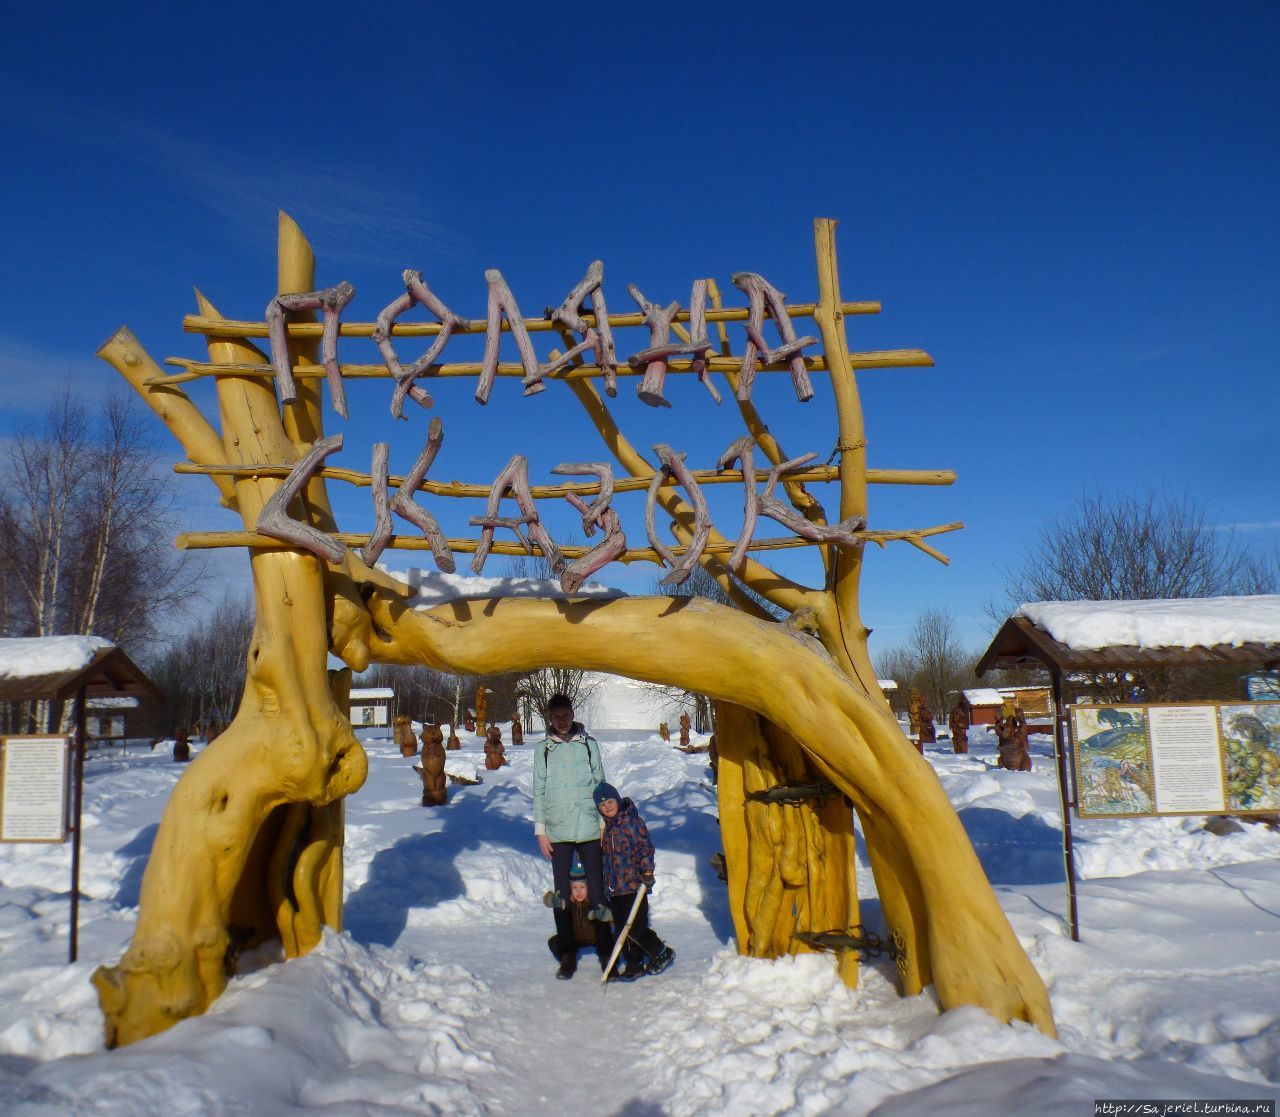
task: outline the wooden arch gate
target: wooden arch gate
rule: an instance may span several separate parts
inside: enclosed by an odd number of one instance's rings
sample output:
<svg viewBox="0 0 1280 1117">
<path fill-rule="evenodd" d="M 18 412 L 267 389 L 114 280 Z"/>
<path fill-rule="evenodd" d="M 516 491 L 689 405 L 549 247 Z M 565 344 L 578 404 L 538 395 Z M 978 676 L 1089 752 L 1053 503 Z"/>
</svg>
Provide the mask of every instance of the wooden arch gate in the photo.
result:
<svg viewBox="0 0 1280 1117">
<path fill-rule="evenodd" d="M 208 475 L 245 530 L 180 536 L 180 547 L 246 546 L 257 608 L 244 696 L 233 724 L 183 773 L 164 814 L 144 877 L 135 936 L 120 962 L 94 974 L 110 1045 L 130 1043 L 203 1011 L 223 989 L 240 949 L 275 937 L 296 957 L 341 923 L 342 799 L 363 784 L 368 761 L 346 718 L 342 674 L 326 671 L 329 652 L 358 672 L 372 662 L 422 664 L 464 675 L 565 665 L 671 684 L 720 701 L 721 821 L 739 950 L 763 958 L 806 948 L 796 932 L 850 929 L 858 923 L 850 800 L 860 818 L 885 918 L 904 948 L 900 989 L 909 996 L 932 982 L 945 1009 L 968 1003 L 1054 1031 L 1047 994 L 1000 908 L 941 785 L 890 716 L 871 666 L 857 598 L 864 544 L 903 540 L 945 562 L 927 540 L 960 524 L 888 532 L 867 527 L 869 484 L 949 484 L 944 471 L 868 469 L 856 370 L 932 364 L 921 350 L 849 352 L 844 320 L 880 306 L 840 300 L 833 221 L 815 221 L 818 302 L 792 305 L 760 274 L 733 276 L 748 305 L 724 306 L 714 280 L 695 282 L 688 303 L 652 304 L 632 285 L 638 313 L 607 310 L 600 261 L 546 318 L 524 319 L 500 271 L 487 271 L 488 318 L 470 321 L 451 310 L 416 271 L 405 271 L 403 289 L 371 323 L 340 321 L 355 292 L 347 282 L 317 291 L 313 251 L 293 221 L 281 213 L 277 288 L 261 322 L 228 321 L 202 294 L 184 329 L 207 337 L 209 361 L 168 360 L 182 371 L 167 374 L 124 327 L 99 350 L 175 435 L 188 460 L 175 468 Z M 369 473 L 324 465 L 343 439 L 323 436 L 324 394 L 338 417 L 347 417 L 346 385 L 369 379 L 394 386 L 390 410 L 429 406 L 432 378 L 472 377 L 482 404 L 499 378 L 518 377 L 529 395 L 557 379 L 585 410 L 613 461 L 566 464 L 554 471 L 590 480 L 530 486 L 524 457 L 516 455 L 491 487 L 428 480 L 444 427 L 433 418 L 413 471 L 390 478 L 386 443 L 375 443 Z M 453 570 L 455 553 L 472 553 L 478 569 L 489 553 L 543 553 L 569 593 L 608 561 L 658 561 L 672 583 L 700 564 L 730 593 L 732 607 L 684 597 L 467 600 L 420 612 L 408 606 L 406 586 L 373 566 L 386 546 L 429 550 L 440 569 Z M 735 400 L 746 432 L 710 470 L 691 470 L 673 447 L 657 445 L 653 462 L 630 444 L 607 405 L 623 379 L 657 407 L 668 375 L 696 375 L 719 398 L 718 381 Z M 801 402 L 814 396 L 811 374 L 827 373 L 838 427 L 834 466 L 786 456 L 750 400 L 756 376 L 788 372 Z M 540 522 L 537 501 L 569 499 L 604 540 L 589 548 L 558 548 Z M 487 497 L 479 539 L 446 539 L 419 497 Z M 371 487 L 378 524 L 369 536 L 340 532 L 325 486 L 332 481 Z M 757 561 L 755 551 L 814 545 L 823 561 L 823 586 L 795 584 Z M 701 487 L 719 482 L 744 486 L 747 521 L 735 541 L 714 530 Z M 611 498 L 625 490 L 645 490 L 648 548 L 629 550 Z M 781 807 L 747 798 L 751 791 L 810 780 L 829 781 L 842 795 Z M 485 334 L 483 362 L 441 361 L 450 336 Z M 220 427 L 207 419 L 182 385 L 215 377 Z M 339 361 L 337 350 L 365 340 L 382 360 L 369 364 Z M 783 524 L 790 538 L 754 539 L 758 516 Z M 839 490 L 833 517 L 806 487 L 818 482 Z M 555 332 L 563 347 L 540 361 L 532 336 Z M 620 359 L 617 334 L 642 331 L 638 352 Z M 397 355 L 420 338 L 431 339 L 424 355 L 408 365 Z M 838 963 L 847 983 L 857 981 L 856 954 L 841 954 Z M 663 544 L 654 526 L 660 508 L 679 545 Z M 520 361 L 499 360 L 503 332 L 513 335 Z M 435 322 L 399 322 L 411 307 L 425 307 Z M 745 585 L 786 614 L 782 622 L 758 606 Z M 796 336 L 796 318 L 812 318 L 820 336 Z M 392 535 L 392 514 L 414 525 L 415 535 Z M 518 516 L 500 516 L 502 499 L 516 501 Z M 510 528 L 519 542 L 496 542 L 494 532 Z M 736 353 L 729 327 L 746 328 Z"/>
</svg>

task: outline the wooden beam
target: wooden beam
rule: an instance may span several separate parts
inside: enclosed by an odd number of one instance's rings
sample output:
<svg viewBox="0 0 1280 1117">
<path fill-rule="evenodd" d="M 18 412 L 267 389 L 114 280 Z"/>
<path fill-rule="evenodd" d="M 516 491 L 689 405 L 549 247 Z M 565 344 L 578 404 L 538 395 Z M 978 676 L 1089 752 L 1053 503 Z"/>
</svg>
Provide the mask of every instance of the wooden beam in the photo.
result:
<svg viewBox="0 0 1280 1117">
<path fill-rule="evenodd" d="M 148 386 L 180 384 L 211 376 L 246 376 L 275 377 L 274 368 L 268 364 L 219 364 L 169 356 L 164 363 L 185 370 L 177 374 L 150 378 L 144 382 Z M 850 370 L 885 368 L 917 368 L 934 366 L 933 358 L 923 350 L 910 348 L 849 353 Z M 424 379 L 470 377 L 479 376 L 481 362 L 459 362 L 430 366 L 423 374 Z M 345 379 L 389 379 L 392 375 L 384 364 L 349 363 L 338 366 Z M 549 374 L 547 379 L 587 379 L 603 377 L 603 370 L 597 365 L 584 364 Z M 710 372 L 733 374 L 740 369 L 742 361 L 737 357 L 710 357 L 705 361 Z M 313 364 L 301 364 L 292 369 L 296 381 L 324 379 L 324 368 Z M 520 362 L 501 362 L 497 367 L 497 376 L 523 378 L 527 373 Z M 668 373 L 687 374 L 692 372 L 692 360 L 675 358 L 668 362 Z M 806 368 L 813 372 L 826 371 L 828 366 L 823 357 L 805 357 Z M 624 362 L 617 369 L 618 377 L 643 376 L 645 368 L 633 369 Z M 757 372 L 789 372 L 786 363 L 776 362 L 758 367 Z"/>
<path fill-rule="evenodd" d="M 224 337 L 268 337 L 266 321 L 236 321 L 189 314 L 183 317 L 184 332 L 216 335 Z M 392 337 L 423 337 L 437 335 L 443 327 L 439 322 L 397 322 L 392 329 Z M 738 322 L 747 320 L 749 311 L 743 306 L 706 311 L 707 322 Z M 376 324 L 369 322 L 348 322 L 340 324 L 340 337 L 371 337 Z M 843 314 L 866 315 L 879 313 L 882 305 L 877 301 L 858 301 L 841 304 Z M 290 323 L 287 330 L 290 337 L 321 337 L 322 323 Z M 609 326 L 619 328 L 643 325 L 643 313 L 608 314 Z M 523 319 L 525 328 L 531 332 L 553 332 L 560 327 L 548 318 Z M 475 319 L 455 328 L 454 332 L 482 334 L 487 331 L 487 320 Z M 813 317 L 816 304 L 794 304 L 787 307 L 788 317 Z M 683 322 L 690 321 L 690 312 L 685 309 L 678 312 L 674 320 Z M 595 315 L 588 313 L 581 315 L 589 327 L 596 324 Z M 510 324 L 504 321 L 501 328 L 505 332 L 510 332 Z"/>
<path fill-rule="evenodd" d="M 189 475 L 286 477 L 293 467 L 263 463 L 259 465 L 210 465 L 179 461 L 172 467 L 175 473 Z M 953 471 L 928 470 L 868 469 L 867 482 L 879 484 L 937 486 L 954 484 L 957 476 Z M 447 497 L 483 498 L 488 495 L 490 486 L 486 484 L 424 480 L 416 491 Z M 580 497 L 600 493 L 600 482 L 589 481 L 531 486 L 531 492 L 535 499 L 564 499 L 571 493 Z M 342 481 L 357 487 L 371 487 L 371 474 L 339 467 L 324 467 L 315 474 L 325 479 Z M 787 475 L 787 480 L 808 483 L 828 482 L 838 479 L 838 466 L 818 466 Z M 693 473 L 699 484 L 741 484 L 740 472 L 707 470 Z M 641 491 L 647 490 L 648 480 L 641 478 L 615 478 L 614 492 Z M 403 477 L 390 475 L 387 483 L 396 489 L 403 485 Z M 769 471 L 761 469 L 754 472 L 757 483 L 767 482 Z"/>
</svg>

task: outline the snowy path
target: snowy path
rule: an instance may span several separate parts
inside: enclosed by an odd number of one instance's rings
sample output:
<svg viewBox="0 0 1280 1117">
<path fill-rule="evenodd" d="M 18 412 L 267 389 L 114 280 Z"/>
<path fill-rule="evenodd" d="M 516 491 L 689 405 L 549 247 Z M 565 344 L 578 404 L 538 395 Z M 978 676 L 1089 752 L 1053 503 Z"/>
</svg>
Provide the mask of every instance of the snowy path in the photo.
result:
<svg viewBox="0 0 1280 1117">
<path fill-rule="evenodd" d="M 939 1014 L 932 992 L 902 1000 L 886 966 L 867 965 L 857 991 L 844 988 L 821 955 L 762 962 L 739 957 L 731 945 L 725 891 L 707 862 L 720 843 L 703 758 L 673 752 L 652 734 L 613 734 L 602 747 L 609 779 L 640 804 L 659 848 L 653 926 L 678 952 L 675 967 L 658 977 L 600 989 L 594 958 L 585 952 L 572 982 L 557 982 L 546 942 L 553 920 L 541 901 L 551 876 L 533 841 L 530 820 L 531 748 L 511 749 L 512 765 L 473 787 L 454 786 L 445 809 L 422 809 L 412 768 L 387 742 L 369 740 L 370 780 L 348 803 L 345 931 L 284 966 L 272 954 L 242 958 L 241 972 L 207 1013 L 124 1050 L 102 1050 L 100 1013 L 88 978 L 97 962 L 118 959 L 133 930 L 141 876 L 165 799 L 182 769 L 156 754 L 94 759 L 88 778 L 80 963 L 65 966 L 67 847 L 0 847 L 0 1111 L 7 1117 L 207 1117 L 422 1117 L 784 1117 L 886 1117 L 918 1113 L 1076 1116 L 1095 1098 L 1275 1098 L 1280 1079 L 1280 835 L 1257 825 L 1217 838 L 1191 818 L 1093 821 L 1076 829 L 1083 941 L 1065 937 L 1058 801 L 1045 743 L 1033 741 L 1034 773 L 1006 773 L 990 767 L 994 743 L 978 735 L 968 757 L 928 753 L 1017 933 L 1049 988 L 1060 1033 L 1055 1041 L 1024 1025 L 1005 1026 L 973 1007 Z M 479 743 L 471 741 L 454 763 L 477 764 Z M 868 901 L 862 915 L 875 930 L 879 905 Z M 859 891 L 873 887 L 863 862 Z"/>
</svg>

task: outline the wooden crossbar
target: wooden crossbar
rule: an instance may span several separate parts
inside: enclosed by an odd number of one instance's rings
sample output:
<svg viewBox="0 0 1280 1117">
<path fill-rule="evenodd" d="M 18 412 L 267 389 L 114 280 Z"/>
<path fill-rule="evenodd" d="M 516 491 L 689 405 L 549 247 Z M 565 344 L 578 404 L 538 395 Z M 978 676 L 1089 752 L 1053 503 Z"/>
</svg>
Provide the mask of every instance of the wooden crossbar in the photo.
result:
<svg viewBox="0 0 1280 1117">
<path fill-rule="evenodd" d="M 181 533 L 175 539 L 175 546 L 184 550 L 248 547 L 266 550 L 295 550 L 295 546 L 256 532 L 235 531 L 231 532 L 199 532 Z M 958 521 L 923 529 L 903 531 L 867 531 L 855 533 L 860 540 L 880 544 L 901 540 L 910 542 L 946 565 L 950 559 L 923 543 L 923 538 L 962 529 L 964 525 Z M 751 552 L 827 546 L 831 544 L 791 537 L 754 540 L 749 547 Z M 387 549 L 430 550 L 430 543 L 421 536 L 393 535 L 387 545 Z M 651 548 L 628 549 L 616 560 L 625 563 L 648 561 L 663 565 L 662 557 Z M 495 541 L 491 544 L 491 554 L 515 556 L 531 554 L 519 542 Z M 364 546 L 372 536 L 364 533 L 329 533 L 330 537 L 352 548 Z M 450 539 L 445 541 L 449 550 L 455 553 L 474 553 L 480 544 L 478 540 Z M 710 543 L 703 548 L 703 554 L 730 554 L 736 544 L 728 542 Z M 560 548 L 562 555 L 571 560 L 580 557 L 592 548 L 586 546 L 566 546 Z M 683 546 L 673 546 L 670 551 L 679 557 L 688 550 Z M 535 545 L 532 554 L 539 554 Z"/>
<path fill-rule="evenodd" d="M 167 357 L 163 364 L 184 369 L 182 373 L 145 379 L 145 386 L 172 385 L 190 382 L 204 377 L 241 376 L 273 377 L 274 367 L 266 363 L 219 364 L 178 357 Z M 934 366 L 933 358 L 921 349 L 898 349 L 849 353 L 850 371 L 881 368 L 922 368 Z M 428 366 L 421 375 L 424 380 L 440 378 L 475 377 L 481 372 L 481 362 L 460 362 Z M 385 364 L 344 363 L 339 366 L 342 376 L 348 379 L 388 379 L 391 375 Z M 589 379 L 603 376 L 603 371 L 598 365 L 584 364 L 547 374 L 547 379 Z M 742 359 L 737 357 L 709 357 L 705 363 L 711 372 L 736 373 L 741 369 Z M 293 365 L 293 374 L 296 380 L 324 379 L 325 371 L 319 364 Z M 499 362 L 497 376 L 524 378 L 528 372 L 519 362 Z M 692 372 L 692 359 L 673 358 L 668 363 L 668 374 L 688 374 Z M 805 357 L 806 370 L 817 372 L 827 371 L 827 363 L 824 357 Z M 619 377 L 644 376 L 645 368 L 634 369 L 624 362 L 616 370 Z M 789 372 L 787 363 L 775 362 L 757 367 L 758 372 Z"/>
<path fill-rule="evenodd" d="M 231 320 L 198 315 L 186 315 L 183 319 L 184 332 L 230 337 L 268 337 L 266 321 Z M 437 322 L 396 322 L 390 333 L 398 337 L 421 337 L 438 335 L 443 327 Z M 706 310 L 707 322 L 738 322 L 747 320 L 749 311 L 745 306 Z M 291 322 L 286 325 L 290 337 L 319 338 L 324 325 L 317 322 Z M 339 337 L 371 337 L 375 328 L 375 322 L 342 322 L 339 328 Z M 880 313 L 881 305 L 878 301 L 842 302 L 841 308 L 844 315 L 867 315 Z M 611 327 L 622 328 L 644 325 L 643 313 L 638 312 L 607 315 Z M 531 332 L 558 331 L 561 326 L 547 318 L 523 319 L 525 329 Z M 487 320 L 475 319 L 453 329 L 455 333 L 484 334 L 487 330 Z M 812 317 L 817 304 L 793 304 L 786 307 L 789 318 Z M 689 309 L 681 309 L 672 320 L 682 322 L 690 321 Z M 582 316 L 588 325 L 596 326 L 594 314 L 585 312 Z M 510 331 L 510 323 L 504 318 L 501 325 L 503 331 Z"/>
<path fill-rule="evenodd" d="M 293 467 L 285 465 L 254 464 L 242 465 L 212 465 L 180 461 L 173 466 L 174 473 L 189 475 L 225 476 L 247 478 L 289 476 Z M 956 472 L 948 470 L 913 470 L 867 469 L 867 483 L 881 484 L 937 486 L 954 484 Z M 430 495 L 484 499 L 492 486 L 454 481 L 434 481 L 427 479 L 416 490 Z M 569 495 L 587 496 L 599 494 L 601 487 L 598 481 L 530 486 L 534 499 L 562 499 Z M 823 483 L 838 480 L 838 466 L 817 466 L 784 475 L 784 483 Z M 345 482 L 357 487 L 371 487 L 371 474 L 339 467 L 325 467 L 315 472 L 317 477 Z M 742 484 L 741 472 L 705 470 L 692 472 L 699 484 Z M 648 478 L 615 477 L 614 492 L 646 491 L 650 483 Z M 757 483 L 767 482 L 769 470 L 759 469 L 754 472 Z M 387 484 L 393 488 L 401 487 L 404 478 L 391 474 Z M 669 478 L 663 487 L 674 487 L 676 482 Z"/>
</svg>

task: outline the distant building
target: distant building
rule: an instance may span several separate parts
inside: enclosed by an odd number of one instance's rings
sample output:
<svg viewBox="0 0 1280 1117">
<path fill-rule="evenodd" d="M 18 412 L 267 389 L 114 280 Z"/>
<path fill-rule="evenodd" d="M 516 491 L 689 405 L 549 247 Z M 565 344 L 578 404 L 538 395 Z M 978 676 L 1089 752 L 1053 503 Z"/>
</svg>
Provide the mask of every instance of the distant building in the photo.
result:
<svg viewBox="0 0 1280 1117">
<path fill-rule="evenodd" d="M 393 713 L 395 697 L 393 688 L 352 688 L 350 692 L 350 720 L 353 727 L 372 726 L 390 726 Z"/>
<path fill-rule="evenodd" d="M 136 717 L 141 705 L 139 698 L 132 696 L 111 696 L 86 699 L 86 737 L 89 748 L 96 745 L 123 746 L 128 738 L 128 721 L 131 710 Z"/>
<path fill-rule="evenodd" d="M 884 694 L 886 700 L 891 710 L 896 710 L 895 702 L 898 697 L 898 684 L 895 680 L 889 679 L 878 679 L 877 682 Z"/>
<path fill-rule="evenodd" d="M 961 691 L 961 703 L 965 709 L 970 726 L 993 725 L 1004 704 L 1004 696 L 995 688 L 975 688 Z"/>
<path fill-rule="evenodd" d="M 1048 686 L 997 687 L 999 694 L 1015 706 L 1020 707 L 1031 731 L 1053 732 L 1054 714 L 1052 689 Z"/>
</svg>

